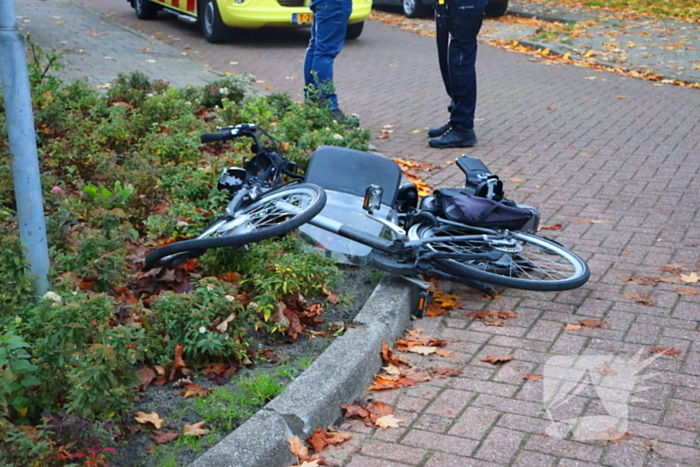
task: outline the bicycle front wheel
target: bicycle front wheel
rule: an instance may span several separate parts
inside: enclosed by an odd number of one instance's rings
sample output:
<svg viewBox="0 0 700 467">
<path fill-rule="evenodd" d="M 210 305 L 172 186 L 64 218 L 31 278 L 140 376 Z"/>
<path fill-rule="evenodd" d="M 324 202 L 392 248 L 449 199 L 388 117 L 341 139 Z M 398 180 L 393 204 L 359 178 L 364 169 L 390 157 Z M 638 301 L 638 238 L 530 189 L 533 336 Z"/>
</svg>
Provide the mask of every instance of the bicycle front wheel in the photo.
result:
<svg viewBox="0 0 700 467">
<path fill-rule="evenodd" d="M 477 239 L 466 241 L 440 241 L 439 237 L 473 235 L 482 233 L 471 230 L 467 226 L 459 227 L 444 225 L 436 227 L 420 224 L 412 227 L 409 231 L 409 240 L 436 238 L 435 241 L 424 244 L 431 250 L 437 253 L 455 254 L 473 254 L 499 252 L 497 260 L 486 260 L 432 259 L 436 265 L 451 274 L 510 288 L 538 291 L 562 291 L 576 288 L 586 283 L 590 275 L 589 267 L 580 257 L 554 242 L 537 236 L 520 232 L 509 232 L 504 236 L 495 231 L 491 234 L 483 234 Z"/>
<path fill-rule="evenodd" d="M 312 184 L 301 183 L 282 187 L 265 193 L 255 201 L 241 208 L 231 216 L 222 217 L 210 226 L 197 238 L 174 243 L 162 247 L 150 253 L 146 258 L 146 268 L 161 267 L 170 267 L 182 263 L 192 257 L 199 256 L 205 250 L 223 247 L 236 247 L 282 235 L 308 222 L 322 210 L 326 202 L 326 194 L 322 187 Z"/>
</svg>

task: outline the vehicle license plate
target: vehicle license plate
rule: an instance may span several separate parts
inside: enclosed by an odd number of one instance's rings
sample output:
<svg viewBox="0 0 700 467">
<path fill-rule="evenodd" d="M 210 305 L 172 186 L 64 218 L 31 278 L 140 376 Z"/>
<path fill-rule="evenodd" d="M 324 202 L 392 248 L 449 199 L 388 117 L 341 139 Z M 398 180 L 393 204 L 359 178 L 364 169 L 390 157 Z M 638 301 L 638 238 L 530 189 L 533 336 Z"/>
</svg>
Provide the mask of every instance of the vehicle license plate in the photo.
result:
<svg viewBox="0 0 700 467">
<path fill-rule="evenodd" d="M 295 24 L 311 24 L 313 21 L 313 13 L 294 13 L 292 19 L 292 23 Z"/>
</svg>

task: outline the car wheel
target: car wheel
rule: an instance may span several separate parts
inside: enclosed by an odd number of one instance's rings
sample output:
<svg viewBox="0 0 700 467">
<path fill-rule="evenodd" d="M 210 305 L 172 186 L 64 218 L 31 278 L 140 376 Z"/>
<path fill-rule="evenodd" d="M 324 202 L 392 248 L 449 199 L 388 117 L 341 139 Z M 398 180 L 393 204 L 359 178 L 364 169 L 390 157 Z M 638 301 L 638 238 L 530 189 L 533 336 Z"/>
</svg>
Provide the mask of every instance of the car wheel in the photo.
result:
<svg viewBox="0 0 700 467">
<path fill-rule="evenodd" d="M 485 15 L 488 17 L 498 17 L 503 16 L 506 12 L 508 8 L 508 0 L 489 0 L 485 10 Z"/>
<path fill-rule="evenodd" d="M 155 19 L 160 8 L 155 4 L 147 0 L 131 0 L 131 4 L 134 9 L 138 19 L 145 20 Z"/>
<path fill-rule="evenodd" d="M 426 16 L 428 12 L 429 8 L 421 2 L 423 0 L 402 0 L 402 9 L 404 14 L 409 18 L 414 18 Z"/>
<path fill-rule="evenodd" d="M 230 28 L 223 23 L 216 0 L 205 0 L 204 5 L 201 12 L 202 16 L 200 22 L 204 37 L 209 43 L 222 43 L 227 41 L 230 37 L 231 28 Z"/>
<path fill-rule="evenodd" d="M 361 35 L 364 25 L 364 21 L 359 23 L 349 24 L 347 27 L 346 35 L 346 39 L 352 40 L 357 38 Z"/>
</svg>

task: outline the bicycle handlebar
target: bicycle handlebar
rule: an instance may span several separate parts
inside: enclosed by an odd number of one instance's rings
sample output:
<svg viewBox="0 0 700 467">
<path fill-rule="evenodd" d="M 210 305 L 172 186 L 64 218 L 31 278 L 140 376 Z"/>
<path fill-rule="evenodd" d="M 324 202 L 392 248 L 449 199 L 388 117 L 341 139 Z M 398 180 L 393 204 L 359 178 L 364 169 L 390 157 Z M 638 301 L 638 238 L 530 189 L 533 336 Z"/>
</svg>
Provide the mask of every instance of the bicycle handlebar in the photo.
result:
<svg viewBox="0 0 700 467">
<path fill-rule="evenodd" d="M 231 139 L 235 138 L 237 135 L 231 130 L 226 130 L 226 131 L 215 133 L 205 133 L 200 136 L 200 141 L 203 143 L 209 143 Z"/>
</svg>

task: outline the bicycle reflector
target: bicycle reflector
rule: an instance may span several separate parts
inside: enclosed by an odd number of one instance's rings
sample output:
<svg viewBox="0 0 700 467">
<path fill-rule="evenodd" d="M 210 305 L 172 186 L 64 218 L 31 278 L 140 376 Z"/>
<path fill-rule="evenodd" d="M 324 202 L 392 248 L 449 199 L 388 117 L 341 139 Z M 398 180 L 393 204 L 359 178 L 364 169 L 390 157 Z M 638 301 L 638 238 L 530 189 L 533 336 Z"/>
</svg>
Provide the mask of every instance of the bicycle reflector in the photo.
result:
<svg viewBox="0 0 700 467">
<path fill-rule="evenodd" d="M 222 174 L 219 180 L 217 187 L 220 190 L 226 190 L 232 195 L 242 187 L 246 180 L 246 171 L 241 168 L 228 168 L 223 170 Z"/>
<path fill-rule="evenodd" d="M 383 190 L 381 186 L 371 184 L 366 188 L 364 197 L 363 208 L 371 215 L 375 210 L 379 210 L 381 206 L 381 201 L 383 193 Z"/>
</svg>

